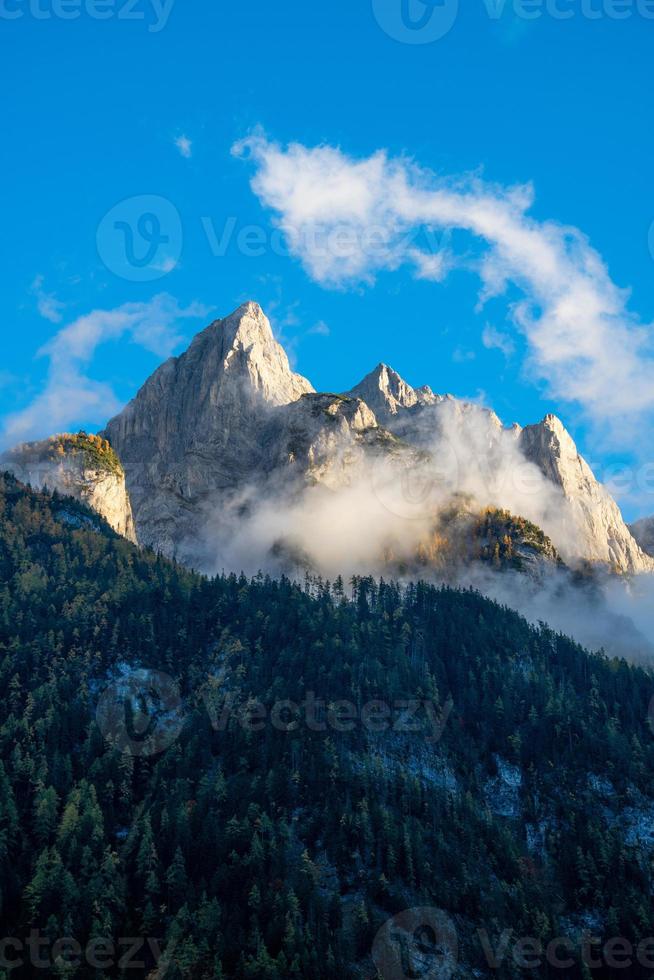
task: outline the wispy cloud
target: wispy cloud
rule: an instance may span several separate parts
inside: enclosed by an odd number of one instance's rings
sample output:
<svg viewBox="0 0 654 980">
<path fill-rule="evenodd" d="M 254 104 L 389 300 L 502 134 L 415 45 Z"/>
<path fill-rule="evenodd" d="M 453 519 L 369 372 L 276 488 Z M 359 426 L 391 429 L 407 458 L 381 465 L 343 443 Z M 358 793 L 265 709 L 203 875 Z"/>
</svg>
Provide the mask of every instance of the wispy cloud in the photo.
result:
<svg viewBox="0 0 654 980">
<path fill-rule="evenodd" d="M 41 437 L 68 429 L 84 420 L 103 425 L 122 405 L 109 384 L 91 378 L 87 373 L 97 349 L 106 342 L 127 339 L 163 358 L 170 355 L 185 336 L 185 321 L 206 317 L 209 311 L 199 303 L 194 303 L 183 309 L 172 296 L 162 293 L 146 303 L 129 303 L 112 310 L 96 310 L 79 318 L 64 327 L 38 352 L 38 356 L 49 358 L 47 378 L 44 389 L 23 409 L 5 417 L 2 423 L 0 446 L 5 448 L 18 442 Z"/>
<path fill-rule="evenodd" d="M 322 336 L 326 337 L 330 335 L 330 329 L 327 323 L 321 320 L 316 323 L 308 330 L 308 334 Z"/>
<path fill-rule="evenodd" d="M 192 141 L 185 135 L 181 135 L 175 139 L 175 145 L 184 158 L 189 159 L 192 157 L 193 147 Z"/>
<path fill-rule="evenodd" d="M 478 176 L 442 177 L 382 150 L 365 159 L 356 159 L 329 145 L 311 148 L 295 143 L 283 148 L 258 132 L 233 147 L 235 155 L 249 156 L 257 168 L 251 186 L 263 205 L 273 210 L 293 255 L 300 259 L 311 277 L 325 286 L 347 286 L 373 281 L 377 272 L 407 266 L 417 277 L 442 278 L 442 261 L 415 247 L 415 232 L 421 230 L 468 232 L 476 248 L 472 256 L 468 251 L 462 264 L 475 270 L 481 280 L 478 311 L 492 298 L 512 294 L 507 301 L 511 323 L 527 339 L 529 377 L 547 381 L 551 398 L 580 404 L 587 417 L 624 439 L 626 431 L 637 442 L 635 425 L 654 410 L 654 369 L 653 330 L 628 309 L 629 293 L 613 283 L 605 263 L 580 230 L 530 216 L 535 194 L 531 185 L 504 187 L 482 181 Z M 378 244 L 373 248 L 360 246 L 372 240 L 371 228 Z M 351 248 L 331 247 L 348 240 Z"/>
<path fill-rule="evenodd" d="M 40 315 L 52 323 L 60 323 L 63 319 L 63 312 L 65 308 L 65 304 L 56 298 L 54 294 L 46 292 L 44 288 L 44 277 L 41 275 L 37 275 L 31 285 L 30 290 L 35 297 L 37 302 L 37 308 Z"/>
<path fill-rule="evenodd" d="M 488 323 L 484 328 L 482 335 L 482 344 L 488 349 L 496 349 L 500 351 L 507 357 L 511 356 L 515 351 L 515 343 L 512 337 L 508 334 L 502 332 Z"/>
</svg>

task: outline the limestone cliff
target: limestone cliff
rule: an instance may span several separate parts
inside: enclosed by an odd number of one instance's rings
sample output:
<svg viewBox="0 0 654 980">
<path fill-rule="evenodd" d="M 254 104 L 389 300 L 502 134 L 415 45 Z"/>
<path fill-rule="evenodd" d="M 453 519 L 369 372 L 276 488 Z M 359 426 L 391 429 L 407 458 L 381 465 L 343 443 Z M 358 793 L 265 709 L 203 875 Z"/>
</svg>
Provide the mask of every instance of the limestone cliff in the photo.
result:
<svg viewBox="0 0 654 980">
<path fill-rule="evenodd" d="M 283 348 L 275 341 L 269 321 L 256 303 L 246 303 L 226 319 L 218 320 L 196 336 L 185 354 L 167 361 L 148 381 L 120 415 L 110 421 L 104 433 L 124 464 L 140 540 L 167 554 L 178 554 L 179 543 L 200 532 L 203 509 L 260 473 L 267 451 L 271 416 L 275 409 L 314 391 L 309 381 L 292 371 Z"/>
<path fill-rule="evenodd" d="M 480 509 L 506 510 L 542 527 L 566 561 L 596 563 L 620 572 L 654 571 L 654 560 L 643 551 L 624 522 L 618 506 L 594 476 L 560 421 L 551 415 L 536 426 L 505 428 L 495 413 L 482 406 L 411 386 L 386 364 L 381 364 L 345 395 L 316 393 L 310 382 L 293 371 L 260 306 L 248 302 L 226 318 L 217 320 L 194 338 L 187 351 L 162 365 L 103 433 L 124 468 L 127 494 L 121 470 L 89 469 L 88 460 L 65 451 L 63 460 L 48 459 L 48 483 L 81 496 L 128 536 L 133 536 L 130 500 L 139 541 L 193 564 L 201 553 L 221 551 L 223 532 L 264 502 L 271 511 L 287 508 L 307 488 L 318 485 L 326 492 L 337 493 L 355 483 L 363 517 L 375 513 L 373 497 L 402 522 L 392 533 L 408 540 L 417 537 L 407 522 L 420 520 L 430 534 L 439 513 L 457 493 L 468 494 Z M 543 518 L 531 499 L 515 497 L 506 473 L 525 466 L 539 478 L 538 493 L 549 498 Z M 35 482 L 45 482 L 33 465 L 40 462 L 38 451 L 16 474 Z M 220 511 L 231 520 L 216 521 Z"/>
<path fill-rule="evenodd" d="M 80 433 L 56 435 L 47 440 L 19 445 L 1 458 L 0 466 L 11 472 L 22 482 L 38 489 L 46 488 L 75 498 L 88 505 L 104 518 L 115 531 L 133 542 L 137 541 L 133 516 L 122 465 L 108 443 L 96 436 Z"/>
<path fill-rule="evenodd" d="M 572 511 L 575 527 L 580 539 L 579 552 L 588 561 L 605 563 L 619 571 L 640 573 L 654 571 L 654 560 L 642 550 L 624 521 L 619 508 L 606 489 L 596 479 L 591 469 L 578 451 L 573 439 L 556 416 L 548 415 L 540 424 L 526 427 L 519 435 L 520 444 L 526 458 L 537 464 L 549 481 L 560 488 Z"/>
</svg>

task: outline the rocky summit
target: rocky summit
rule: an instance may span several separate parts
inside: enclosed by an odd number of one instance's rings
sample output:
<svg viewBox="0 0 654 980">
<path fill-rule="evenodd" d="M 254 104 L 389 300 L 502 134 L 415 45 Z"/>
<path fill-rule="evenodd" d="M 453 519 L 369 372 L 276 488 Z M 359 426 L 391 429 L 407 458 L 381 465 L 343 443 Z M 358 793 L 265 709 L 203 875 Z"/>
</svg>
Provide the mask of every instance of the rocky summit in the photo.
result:
<svg viewBox="0 0 654 980">
<path fill-rule="evenodd" d="M 323 548 L 337 561 L 342 557 L 334 542 L 345 528 L 343 549 L 363 535 L 372 542 L 363 555 L 394 554 L 404 561 L 437 542 L 443 514 L 454 506 L 470 514 L 501 510 L 542 529 L 553 549 L 569 564 L 588 562 L 621 573 L 653 572 L 654 562 L 624 523 L 618 505 L 595 477 L 560 420 L 551 414 L 535 426 L 506 428 L 494 412 L 478 405 L 435 393 L 428 387 L 414 388 L 383 363 L 345 394 L 317 393 L 309 381 L 293 371 L 261 308 L 251 301 L 198 334 L 183 355 L 166 360 L 119 415 L 110 421 L 96 443 L 111 452 L 112 466 L 93 468 L 68 436 L 5 456 L 4 466 L 29 483 L 47 483 L 89 501 L 121 533 L 163 553 L 211 571 L 242 559 L 243 552 L 230 551 L 229 540 L 250 526 L 246 543 L 254 564 L 264 568 L 269 557 L 289 549 L 309 553 L 309 563 L 320 568 Z M 39 469 L 47 455 L 47 481 Z M 354 522 L 348 539 L 347 520 Z"/>
</svg>

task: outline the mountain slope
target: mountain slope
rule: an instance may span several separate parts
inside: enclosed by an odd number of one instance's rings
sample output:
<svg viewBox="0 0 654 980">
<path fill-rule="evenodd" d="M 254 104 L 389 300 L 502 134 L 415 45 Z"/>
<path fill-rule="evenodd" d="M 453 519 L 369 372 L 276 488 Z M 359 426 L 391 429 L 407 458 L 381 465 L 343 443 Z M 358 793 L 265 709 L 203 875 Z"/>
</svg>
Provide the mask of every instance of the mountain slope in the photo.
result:
<svg viewBox="0 0 654 980">
<path fill-rule="evenodd" d="M 0 925 L 3 935 L 22 937 L 39 929 L 47 958 L 56 939 L 72 935 L 84 951 L 91 937 L 159 936 L 158 945 L 139 948 L 146 974 L 157 966 L 173 979 L 358 980 L 374 975 L 377 929 L 406 908 L 430 906 L 442 910 L 458 936 L 458 977 L 516 978 L 512 944 L 498 968 L 490 969 L 477 930 L 488 929 L 494 949 L 505 929 L 518 937 L 569 938 L 574 964 L 564 975 L 583 980 L 580 958 L 585 929 L 604 942 L 620 935 L 637 947 L 654 920 L 650 865 L 654 854 L 654 744 L 647 719 L 654 683 L 649 673 L 592 654 L 478 595 L 421 585 L 405 589 L 360 578 L 349 589 L 317 583 L 303 590 L 285 580 L 224 578 L 209 581 L 125 542 L 105 528 L 73 527 L 60 516 L 61 502 L 26 490 L 8 476 L 0 479 L 0 678 L 6 693 L 0 725 Z M 89 980 L 98 973 L 84 960 L 74 975 Z M 635 964 L 627 972 L 636 980 L 651 974 Z M 11 976 L 34 976 L 23 948 L 24 968 Z M 605 966 L 592 972 L 606 980 L 617 974 Z"/>
<path fill-rule="evenodd" d="M 248 302 L 227 318 L 216 321 L 196 337 L 186 352 L 161 366 L 122 412 L 103 431 L 124 467 L 128 494 L 140 542 L 201 569 L 276 567 L 272 552 L 303 551 L 317 572 L 382 571 L 385 551 L 412 553 L 432 540 L 442 512 L 460 495 L 473 499 L 479 515 L 487 508 L 507 511 L 542 528 L 564 560 L 574 566 L 588 562 L 622 573 L 654 572 L 654 559 L 642 550 L 623 521 L 617 504 L 597 481 L 561 422 L 552 415 L 536 426 L 505 428 L 494 411 L 408 384 L 394 371 L 382 363 L 346 395 L 317 394 L 308 380 L 294 373 L 260 306 Z"/>
<path fill-rule="evenodd" d="M 0 457 L 0 467 L 12 472 L 18 479 L 38 489 L 46 487 L 72 497 L 92 507 L 117 533 L 136 543 L 136 533 L 131 504 L 126 486 L 125 473 L 119 459 L 108 443 L 96 436 L 79 433 L 56 435 L 45 441 L 22 444 Z"/>
<path fill-rule="evenodd" d="M 502 467 L 501 456 L 508 456 L 507 437 L 515 439 L 524 459 L 538 467 L 551 487 L 561 491 L 562 498 L 550 526 L 544 513 L 540 518 L 546 531 L 569 560 L 579 559 L 602 564 L 621 572 L 638 573 L 654 571 L 654 559 L 641 548 L 624 521 L 618 506 L 607 491 L 596 479 L 560 420 L 549 414 L 541 423 L 521 429 L 517 425 L 507 431 L 495 413 L 475 404 L 433 394 L 430 389 L 413 389 L 395 372 L 382 364 L 352 390 L 375 407 L 391 431 L 408 442 L 438 451 L 454 441 L 457 454 L 464 457 L 466 466 L 480 468 L 479 479 L 485 483 L 485 492 L 491 495 L 494 476 Z M 511 507 L 506 498 L 502 501 L 500 489 L 495 505 Z M 516 473 L 520 467 L 520 459 L 514 459 L 511 464 Z M 522 506 L 530 506 L 528 498 Z"/>
<path fill-rule="evenodd" d="M 285 352 L 275 341 L 268 321 L 257 304 L 247 303 L 225 320 L 217 321 L 197 336 L 182 357 L 170 359 L 150 378 L 125 410 L 108 424 L 104 434 L 123 461 L 141 542 L 173 555 L 185 536 L 198 532 L 198 514 L 207 498 L 234 487 L 259 467 L 263 450 L 260 437 L 271 408 L 289 403 L 314 390 L 308 381 L 291 371 Z"/>
<path fill-rule="evenodd" d="M 525 428 L 520 435 L 520 443 L 525 456 L 536 464 L 553 484 L 560 486 L 570 508 L 575 532 L 580 537 L 579 550 L 587 560 L 605 563 L 621 571 L 636 572 L 654 572 L 654 560 L 644 552 L 625 523 L 617 505 L 606 490 L 595 478 L 589 466 L 578 452 L 576 445 L 558 418 L 549 414 L 541 424 Z"/>
</svg>

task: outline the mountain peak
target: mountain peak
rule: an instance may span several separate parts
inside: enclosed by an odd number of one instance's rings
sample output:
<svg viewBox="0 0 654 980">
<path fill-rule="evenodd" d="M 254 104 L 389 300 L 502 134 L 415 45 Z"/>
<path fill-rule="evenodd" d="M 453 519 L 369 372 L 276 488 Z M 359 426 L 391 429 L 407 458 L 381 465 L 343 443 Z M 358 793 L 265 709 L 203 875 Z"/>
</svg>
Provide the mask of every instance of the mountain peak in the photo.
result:
<svg viewBox="0 0 654 980">
<path fill-rule="evenodd" d="M 563 423 L 559 417 L 549 412 L 544 418 L 542 424 L 544 427 L 557 434 L 567 434 L 567 431 Z"/>
<path fill-rule="evenodd" d="M 388 423 L 403 409 L 411 409 L 419 405 L 434 404 L 441 400 L 427 385 L 414 390 L 392 367 L 381 361 L 361 382 L 350 391 L 348 395 L 360 398 L 368 404 L 382 422 Z"/>
<path fill-rule="evenodd" d="M 243 382 L 266 401 L 276 405 L 286 404 L 314 390 L 309 381 L 292 371 L 286 352 L 276 340 L 270 322 L 259 304 L 249 300 L 226 317 L 216 320 L 195 337 L 188 350 L 177 359 L 177 367 L 193 367 L 195 374 L 205 374 L 205 384 L 226 383 L 237 380 L 239 385 Z M 206 373 L 208 369 L 211 374 L 210 378 Z"/>
<path fill-rule="evenodd" d="M 196 335 L 189 348 L 189 352 L 195 348 L 204 347 L 208 340 L 213 344 L 219 343 L 225 356 L 230 350 L 239 347 L 246 349 L 258 344 L 268 345 L 275 340 L 270 323 L 259 304 L 252 301 L 248 301 L 226 317 L 215 320 L 205 329 Z"/>
<path fill-rule="evenodd" d="M 390 417 L 396 415 L 401 408 L 410 408 L 418 404 L 418 396 L 412 387 L 405 382 L 398 373 L 382 362 L 347 394 L 362 399 L 381 420 L 386 420 Z"/>
</svg>

